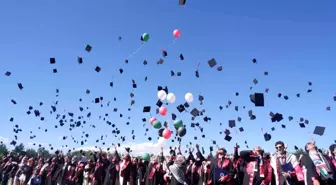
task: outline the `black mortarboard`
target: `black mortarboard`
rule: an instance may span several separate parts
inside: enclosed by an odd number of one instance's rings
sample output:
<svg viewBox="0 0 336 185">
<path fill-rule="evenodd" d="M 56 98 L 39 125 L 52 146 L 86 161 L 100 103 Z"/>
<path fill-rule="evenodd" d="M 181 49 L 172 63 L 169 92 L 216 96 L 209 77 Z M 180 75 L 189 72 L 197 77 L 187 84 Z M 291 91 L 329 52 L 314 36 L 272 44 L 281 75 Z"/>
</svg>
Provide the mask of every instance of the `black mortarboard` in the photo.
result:
<svg viewBox="0 0 336 185">
<path fill-rule="evenodd" d="M 86 94 L 90 94 L 90 90 L 87 89 L 86 92 Z"/>
<path fill-rule="evenodd" d="M 161 100 L 158 100 L 156 104 L 158 107 L 161 107 L 163 104 Z"/>
<path fill-rule="evenodd" d="M 333 97 L 334 101 L 336 101 L 336 95 Z"/>
<path fill-rule="evenodd" d="M 163 64 L 164 62 L 164 60 L 163 59 L 159 59 L 160 60 L 156 63 L 158 64 Z"/>
<path fill-rule="evenodd" d="M 186 102 L 185 104 L 184 102 L 184 107 L 187 108 L 189 108 L 190 105 Z"/>
<path fill-rule="evenodd" d="M 282 124 L 282 126 L 281 124 L 282 128 L 284 128 L 285 130 L 286 126 L 287 125 Z"/>
<path fill-rule="evenodd" d="M 177 109 L 181 114 L 184 110 L 185 112 L 185 108 L 182 104 L 178 106 Z"/>
<path fill-rule="evenodd" d="M 180 54 L 179 56 L 180 60 L 184 60 L 184 58 L 183 54 Z"/>
<path fill-rule="evenodd" d="M 330 111 L 331 109 L 331 107 L 329 106 L 325 108 L 327 109 L 325 110 Z"/>
<path fill-rule="evenodd" d="M 300 97 L 300 93 L 299 93 L 295 96 Z"/>
<path fill-rule="evenodd" d="M 145 122 L 147 121 L 146 118 L 142 118 L 142 121 Z"/>
<path fill-rule="evenodd" d="M 235 120 L 229 120 L 228 123 L 229 127 L 232 128 L 236 126 Z"/>
<path fill-rule="evenodd" d="M 181 72 L 177 72 L 177 76 L 181 76 L 183 74 Z"/>
<path fill-rule="evenodd" d="M 289 98 L 286 94 L 284 97 L 285 100 L 288 100 Z"/>
<path fill-rule="evenodd" d="M 240 117 L 238 117 L 237 120 L 239 122 L 241 122 L 242 118 Z"/>
<path fill-rule="evenodd" d="M 235 110 L 238 111 L 238 106 L 235 106 Z"/>
<path fill-rule="evenodd" d="M 250 96 L 251 103 L 252 101 L 256 107 L 263 107 L 264 105 L 264 94 L 262 93 L 255 93 L 251 95 Z"/>
<path fill-rule="evenodd" d="M 325 131 L 325 127 L 320 126 L 316 126 L 313 133 L 314 134 L 321 136 L 323 135 Z"/>
<path fill-rule="evenodd" d="M 171 78 L 173 76 L 175 76 L 175 72 L 171 70 L 170 74 Z"/>
<path fill-rule="evenodd" d="M 88 45 L 87 45 L 85 49 L 88 53 L 89 52 L 92 50 L 92 46 Z"/>
<path fill-rule="evenodd" d="M 165 57 L 167 56 L 167 51 L 163 50 L 162 51 L 162 56 Z"/>
<path fill-rule="evenodd" d="M 78 57 L 77 60 L 80 65 L 81 63 L 82 65 L 83 61 L 82 57 Z"/>
<path fill-rule="evenodd" d="M 190 112 L 193 117 L 195 117 L 199 116 L 199 112 L 200 113 L 198 109 L 195 108 Z"/>
<path fill-rule="evenodd" d="M 223 138 L 227 141 L 230 142 L 232 138 L 231 136 L 227 135 Z"/>
<path fill-rule="evenodd" d="M 294 149 L 296 150 L 300 149 L 296 146 L 294 146 Z"/>
<path fill-rule="evenodd" d="M 198 70 L 196 72 L 195 70 L 195 75 L 198 79 L 199 78 L 199 74 Z"/>
<path fill-rule="evenodd" d="M 145 59 L 143 62 L 143 65 L 147 65 L 148 63 Z"/>
<path fill-rule="evenodd" d="M 305 124 L 303 123 L 301 123 L 299 124 L 301 128 L 305 128 Z"/>
<path fill-rule="evenodd" d="M 256 79 L 254 79 L 253 82 L 255 85 L 258 84 L 258 80 Z"/>
<path fill-rule="evenodd" d="M 119 71 L 121 75 L 123 73 L 123 69 L 120 68 Z"/>
<path fill-rule="evenodd" d="M 268 72 L 264 72 L 264 75 L 267 76 L 268 74 Z"/>
<path fill-rule="evenodd" d="M 100 99 L 99 98 L 95 98 L 95 103 L 99 103 L 100 101 Z"/>
<path fill-rule="evenodd" d="M 175 120 L 177 116 L 173 113 L 172 114 L 172 120 Z"/>
<path fill-rule="evenodd" d="M 12 73 L 8 71 L 4 74 L 7 76 L 10 76 L 11 74 Z"/>
<path fill-rule="evenodd" d="M 283 116 L 284 115 L 277 113 L 271 118 L 272 122 L 281 122 L 279 121 L 283 120 Z"/>
<path fill-rule="evenodd" d="M 252 60 L 253 63 L 257 63 L 257 61 L 255 58 L 253 59 Z"/>
<path fill-rule="evenodd" d="M 102 69 L 98 66 L 96 66 L 95 70 L 98 74 L 101 70 Z"/>
<path fill-rule="evenodd" d="M 304 120 L 305 119 L 301 117 L 300 120 L 300 122 L 303 122 Z"/>
<path fill-rule="evenodd" d="M 57 69 L 55 69 L 57 68 L 53 69 L 53 73 L 57 73 Z"/>
<path fill-rule="evenodd" d="M 208 63 L 211 68 L 212 68 L 217 65 L 216 60 L 213 58 L 209 60 Z"/>
<path fill-rule="evenodd" d="M 265 132 L 264 137 L 265 141 L 270 141 L 272 137 L 271 136 L 270 134 L 266 133 Z"/>
<path fill-rule="evenodd" d="M 273 127 L 270 129 L 273 131 L 276 129 Z"/>
<path fill-rule="evenodd" d="M 204 99 L 205 98 L 201 95 L 199 95 L 198 99 L 199 101 L 203 101 Z"/>
<path fill-rule="evenodd" d="M 309 124 L 309 120 L 305 120 L 304 122 L 305 124 Z"/>
<path fill-rule="evenodd" d="M 245 131 L 244 130 L 243 127 L 240 127 L 239 130 L 241 132 Z"/>
<path fill-rule="evenodd" d="M 218 66 L 217 69 L 217 71 L 222 71 L 223 67 L 222 66 Z"/>
<path fill-rule="evenodd" d="M 150 106 L 146 106 L 143 108 L 143 112 L 150 112 L 151 108 Z"/>
<path fill-rule="evenodd" d="M 230 135 L 231 131 L 230 133 L 230 130 L 227 129 L 224 131 L 225 135 Z"/>
<path fill-rule="evenodd" d="M 307 92 L 308 93 L 312 92 L 312 89 L 308 89 Z"/>
<path fill-rule="evenodd" d="M 56 62 L 55 58 L 50 58 L 50 64 L 55 64 Z"/>
<path fill-rule="evenodd" d="M 23 89 L 23 85 L 20 83 L 18 83 L 18 87 L 21 91 Z"/>
<path fill-rule="evenodd" d="M 186 1 L 187 0 L 179 0 L 179 5 L 185 5 Z"/>
<path fill-rule="evenodd" d="M 289 121 L 292 121 L 294 119 L 292 118 L 294 117 L 290 116 L 288 117 Z"/>
</svg>

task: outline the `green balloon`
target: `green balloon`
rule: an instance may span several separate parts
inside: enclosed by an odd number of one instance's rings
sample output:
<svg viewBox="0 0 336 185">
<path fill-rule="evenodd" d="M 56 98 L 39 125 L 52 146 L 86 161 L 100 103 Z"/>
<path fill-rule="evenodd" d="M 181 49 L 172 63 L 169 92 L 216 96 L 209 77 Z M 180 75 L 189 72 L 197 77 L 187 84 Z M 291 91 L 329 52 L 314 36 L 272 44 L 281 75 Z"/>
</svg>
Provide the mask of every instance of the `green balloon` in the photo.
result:
<svg viewBox="0 0 336 185">
<path fill-rule="evenodd" d="M 156 120 L 155 122 L 154 120 L 153 126 L 154 128 L 159 129 L 163 126 L 162 125 L 160 121 Z"/>
<path fill-rule="evenodd" d="M 143 41 L 147 42 L 149 39 L 149 34 L 148 33 L 144 33 L 142 36 Z"/>
<path fill-rule="evenodd" d="M 150 160 L 150 155 L 147 153 L 146 152 L 143 156 L 143 160 L 148 161 Z"/>
<path fill-rule="evenodd" d="M 183 126 L 183 124 L 182 120 L 176 120 L 175 119 L 174 124 L 175 129 L 178 129 Z"/>
</svg>

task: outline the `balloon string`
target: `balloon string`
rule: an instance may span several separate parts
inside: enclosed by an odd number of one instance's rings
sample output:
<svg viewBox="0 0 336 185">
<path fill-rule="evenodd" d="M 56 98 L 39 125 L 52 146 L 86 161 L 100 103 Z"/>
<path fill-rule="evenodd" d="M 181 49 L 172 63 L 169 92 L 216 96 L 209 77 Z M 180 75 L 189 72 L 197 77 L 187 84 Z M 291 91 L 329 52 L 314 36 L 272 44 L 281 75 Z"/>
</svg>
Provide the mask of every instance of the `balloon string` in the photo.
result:
<svg viewBox="0 0 336 185">
<path fill-rule="evenodd" d="M 129 59 L 130 58 L 138 52 L 145 44 L 146 43 L 142 43 L 142 44 L 136 51 L 129 55 L 126 59 Z"/>
<path fill-rule="evenodd" d="M 177 39 L 176 37 L 171 44 L 169 44 L 167 48 L 171 47 L 175 42 Z"/>
</svg>

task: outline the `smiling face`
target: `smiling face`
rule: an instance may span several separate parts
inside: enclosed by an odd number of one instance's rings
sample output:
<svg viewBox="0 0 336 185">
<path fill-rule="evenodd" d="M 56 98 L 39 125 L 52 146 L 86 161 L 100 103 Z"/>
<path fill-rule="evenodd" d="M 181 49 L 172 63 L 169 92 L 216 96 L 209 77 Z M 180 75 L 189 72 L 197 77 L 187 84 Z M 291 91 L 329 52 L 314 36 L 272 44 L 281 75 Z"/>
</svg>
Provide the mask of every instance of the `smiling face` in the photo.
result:
<svg viewBox="0 0 336 185">
<path fill-rule="evenodd" d="M 277 144 L 275 147 L 278 153 L 282 154 L 283 152 L 284 154 L 285 148 L 283 144 L 282 144 Z"/>
<path fill-rule="evenodd" d="M 310 143 L 307 143 L 305 148 L 306 148 L 307 151 L 311 151 L 316 149 L 316 147 L 314 143 L 312 142 L 308 142 Z"/>
</svg>

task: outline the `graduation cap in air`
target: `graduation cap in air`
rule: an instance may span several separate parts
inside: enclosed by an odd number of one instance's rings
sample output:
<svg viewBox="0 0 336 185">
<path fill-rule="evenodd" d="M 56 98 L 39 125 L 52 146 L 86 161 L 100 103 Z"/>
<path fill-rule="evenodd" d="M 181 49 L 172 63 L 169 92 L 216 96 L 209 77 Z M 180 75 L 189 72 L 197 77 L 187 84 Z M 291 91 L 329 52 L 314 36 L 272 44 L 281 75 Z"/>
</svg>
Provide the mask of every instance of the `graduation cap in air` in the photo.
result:
<svg viewBox="0 0 336 185">
<path fill-rule="evenodd" d="M 163 50 L 162 51 L 162 56 L 165 57 L 167 56 L 167 51 Z"/>
<path fill-rule="evenodd" d="M 253 63 L 257 63 L 257 59 L 255 58 L 253 59 L 252 60 Z"/>
<path fill-rule="evenodd" d="M 229 127 L 232 128 L 236 126 L 235 120 L 229 120 L 228 123 Z"/>
<path fill-rule="evenodd" d="M 23 87 L 22 83 L 18 83 L 18 87 L 21 91 L 23 88 Z"/>
<path fill-rule="evenodd" d="M 294 117 L 290 116 L 288 117 L 289 121 L 292 121 L 294 119 L 292 118 Z"/>
<path fill-rule="evenodd" d="M 297 97 L 299 98 L 300 97 L 300 93 L 296 94 Z"/>
<path fill-rule="evenodd" d="M 159 59 L 157 62 L 157 64 L 163 64 L 164 62 L 164 60 L 163 59 Z"/>
<path fill-rule="evenodd" d="M 312 89 L 308 89 L 307 92 L 307 93 L 311 93 L 312 91 Z"/>
<path fill-rule="evenodd" d="M 266 72 L 265 70 L 264 75 L 267 76 L 268 74 L 267 70 Z"/>
<path fill-rule="evenodd" d="M 54 70 L 53 68 L 53 73 L 57 73 L 58 72 L 56 68 Z"/>
<path fill-rule="evenodd" d="M 331 109 L 331 107 L 329 106 L 325 108 L 327 109 L 325 110 L 330 111 Z"/>
<path fill-rule="evenodd" d="M 150 106 L 146 106 L 143 108 L 143 112 L 150 112 L 151 108 Z"/>
<path fill-rule="evenodd" d="M 119 70 L 120 74 L 122 74 L 123 73 L 123 69 L 121 67 Z"/>
<path fill-rule="evenodd" d="M 299 125 L 301 128 L 305 128 L 305 124 L 303 123 L 299 123 Z"/>
<path fill-rule="evenodd" d="M 240 132 L 243 132 L 244 130 L 243 126 L 242 128 L 241 126 L 239 129 Z"/>
<path fill-rule="evenodd" d="M 11 72 L 7 71 L 5 74 L 5 76 L 10 76 L 11 74 Z"/>
<path fill-rule="evenodd" d="M 81 63 L 82 65 L 83 61 L 82 57 L 78 57 L 77 60 L 80 65 Z"/>
<path fill-rule="evenodd" d="M 279 113 L 277 113 L 273 115 L 271 119 L 272 122 L 281 122 L 279 121 L 283 120 L 283 115 Z"/>
<path fill-rule="evenodd" d="M 98 66 L 96 66 L 95 70 L 98 74 L 101 70 L 102 69 Z"/>
<path fill-rule="evenodd" d="M 147 65 L 148 63 L 145 59 L 143 62 L 143 65 Z"/>
<path fill-rule="evenodd" d="M 299 150 L 299 149 L 295 144 L 294 148 L 295 150 Z"/>
<path fill-rule="evenodd" d="M 212 68 L 217 65 L 217 63 L 215 59 L 213 58 L 209 60 L 208 63 L 211 68 Z"/>
<path fill-rule="evenodd" d="M 222 71 L 223 67 L 222 66 L 218 66 L 217 69 L 217 71 Z"/>
<path fill-rule="evenodd" d="M 183 54 L 180 54 L 179 56 L 180 60 L 184 60 L 184 58 Z"/>
<path fill-rule="evenodd" d="M 85 49 L 87 52 L 91 52 L 92 48 L 92 46 L 88 45 L 87 45 Z"/>
<path fill-rule="evenodd" d="M 320 126 L 316 126 L 313 133 L 314 134 L 321 136 L 323 135 L 325 131 L 325 127 Z"/>
<path fill-rule="evenodd" d="M 258 84 L 258 80 L 256 79 L 254 79 L 253 82 L 255 85 Z"/>
<path fill-rule="evenodd" d="M 271 140 L 272 136 L 270 134 L 266 133 L 264 134 L 264 138 L 266 142 Z"/>
<path fill-rule="evenodd" d="M 56 62 L 55 58 L 50 58 L 50 64 L 55 64 Z"/>
<path fill-rule="evenodd" d="M 197 78 L 199 78 L 199 73 L 197 69 L 195 72 L 196 79 Z"/>
<path fill-rule="evenodd" d="M 256 107 L 263 107 L 264 105 L 264 94 L 262 93 L 256 93 L 252 95 L 250 95 L 250 99 L 252 103 L 253 102 L 254 103 Z"/>
<path fill-rule="evenodd" d="M 185 5 L 186 4 L 186 0 L 179 0 L 179 5 Z"/>
<path fill-rule="evenodd" d="M 223 138 L 227 141 L 230 142 L 232 139 L 232 137 L 228 135 L 227 135 Z"/>
</svg>

